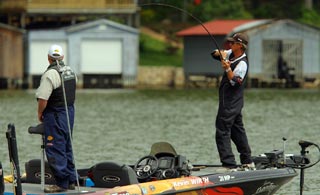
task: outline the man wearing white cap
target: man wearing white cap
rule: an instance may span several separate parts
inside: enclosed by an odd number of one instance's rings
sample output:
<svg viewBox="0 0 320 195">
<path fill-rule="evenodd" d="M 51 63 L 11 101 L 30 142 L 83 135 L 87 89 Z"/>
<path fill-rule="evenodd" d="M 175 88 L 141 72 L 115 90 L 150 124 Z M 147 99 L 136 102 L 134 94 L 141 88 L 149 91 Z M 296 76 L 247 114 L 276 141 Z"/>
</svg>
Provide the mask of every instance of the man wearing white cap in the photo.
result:
<svg viewBox="0 0 320 195">
<path fill-rule="evenodd" d="M 237 166 L 234 154 L 232 153 L 231 140 L 235 143 L 237 149 L 240 154 L 241 168 L 244 169 L 255 169 L 251 156 L 251 151 L 242 119 L 243 98 L 244 88 L 249 66 L 249 62 L 245 52 L 248 44 L 248 38 L 246 34 L 242 33 L 237 33 L 227 39 L 229 41 L 231 49 L 230 50 L 214 51 L 211 55 L 216 59 L 221 60 L 222 67 L 224 72 L 219 88 L 219 107 L 216 119 L 216 142 L 222 166 L 227 169 L 236 170 Z"/>
<path fill-rule="evenodd" d="M 76 176 L 71 141 L 71 137 L 74 121 L 74 107 L 76 84 L 76 76 L 69 66 L 66 66 L 63 61 L 64 55 L 61 46 L 57 45 L 53 45 L 49 48 L 48 55 L 49 66 L 41 78 L 40 85 L 36 92 L 36 96 L 38 103 L 38 120 L 44 124 L 45 148 L 47 159 L 51 170 L 55 178 L 56 185 L 48 186 L 44 189 L 44 193 L 51 193 L 67 191 L 69 189 L 75 189 Z"/>
</svg>

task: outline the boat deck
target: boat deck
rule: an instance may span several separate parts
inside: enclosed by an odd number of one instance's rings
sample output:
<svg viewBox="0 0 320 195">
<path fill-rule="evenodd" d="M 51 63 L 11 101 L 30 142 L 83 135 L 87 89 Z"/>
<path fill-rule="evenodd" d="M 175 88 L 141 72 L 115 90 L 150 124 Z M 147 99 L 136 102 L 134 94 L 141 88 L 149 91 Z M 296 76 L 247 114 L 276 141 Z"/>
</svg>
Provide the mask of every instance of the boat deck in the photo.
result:
<svg viewBox="0 0 320 195">
<path fill-rule="evenodd" d="M 221 167 L 215 167 L 199 166 L 195 166 L 193 171 L 192 171 L 191 175 L 196 176 L 201 176 L 211 174 L 219 173 L 223 173 L 228 172 L 227 170 L 223 170 L 223 168 Z"/>
<path fill-rule="evenodd" d="M 102 188 L 85 187 L 81 186 L 80 186 L 78 190 L 77 186 L 75 190 L 69 190 L 65 192 L 56 193 L 59 194 L 67 194 L 69 195 L 94 193 L 95 192 L 103 190 Z M 32 194 L 44 194 L 43 190 L 42 190 L 40 185 L 38 184 L 22 183 L 22 193 L 31 195 Z M 15 194 L 14 191 L 14 189 L 12 183 L 6 183 L 5 186 L 5 191 L 4 195 L 10 195 Z"/>
</svg>

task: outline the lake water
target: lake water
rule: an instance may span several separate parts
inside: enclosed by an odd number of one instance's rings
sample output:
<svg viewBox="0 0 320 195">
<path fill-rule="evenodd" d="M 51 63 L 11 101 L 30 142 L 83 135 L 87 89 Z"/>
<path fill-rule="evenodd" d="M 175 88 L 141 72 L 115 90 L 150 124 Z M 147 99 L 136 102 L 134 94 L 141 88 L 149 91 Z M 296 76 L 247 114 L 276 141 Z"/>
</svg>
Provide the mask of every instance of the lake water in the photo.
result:
<svg viewBox="0 0 320 195">
<path fill-rule="evenodd" d="M 140 158 L 149 154 L 152 143 L 162 141 L 166 141 L 172 144 L 178 153 L 184 155 L 194 164 L 220 164 L 214 140 L 214 126 L 218 103 L 218 93 L 216 89 L 155 90 L 127 90 L 78 90 L 76 104 L 76 113 L 73 146 L 77 169 L 89 167 L 99 162 L 110 160 L 122 162 L 128 164 L 133 164 Z M 253 154 L 256 155 L 276 149 L 282 149 L 283 145 L 282 138 L 287 138 L 286 145 L 286 153 L 292 153 L 299 154 L 300 150 L 298 142 L 302 139 L 320 144 L 319 128 L 320 124 L 319 110 L 320 90 L 247 89 L 245 95 L 245 106 L 243 110 L 244 121 Z M 14 123 L 17 133 L 18 148 L 21 172 L 24 172 L 24 163 L 31 159 L 40 157 L 40 136 L 28 134 L 27 130 L 29 126 L 38 124 L 37 117 L 37 106 L 33 90 L 21 91 L 2 90 L 0 94 L 0 126 L 2 130 L 0 137 L 1 141 L 0 156 L 5 174 L 10 174 L 7 140 L 5 134 L 8 123 Z M 313 195 L 320 194 L 320 168 L 319 164 L 305 171 L 305 194 Z M 299 195 L 299 176 L 280 189 L 277 195 Z"/>
</svg>

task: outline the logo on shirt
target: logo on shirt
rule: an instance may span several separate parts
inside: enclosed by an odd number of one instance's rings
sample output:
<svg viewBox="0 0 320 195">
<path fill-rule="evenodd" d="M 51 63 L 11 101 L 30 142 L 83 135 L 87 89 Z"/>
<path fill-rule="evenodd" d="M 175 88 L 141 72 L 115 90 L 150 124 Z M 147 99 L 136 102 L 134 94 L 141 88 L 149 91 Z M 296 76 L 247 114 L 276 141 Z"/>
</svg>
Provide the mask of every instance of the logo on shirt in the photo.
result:
<svg viewBox="0 0 320 195">
<path fill-rule="evenodd" d="M 48 141 L 52 141 L 53 140 L 53 136 L 48 136 L 47 139 Z"/>
</svg>

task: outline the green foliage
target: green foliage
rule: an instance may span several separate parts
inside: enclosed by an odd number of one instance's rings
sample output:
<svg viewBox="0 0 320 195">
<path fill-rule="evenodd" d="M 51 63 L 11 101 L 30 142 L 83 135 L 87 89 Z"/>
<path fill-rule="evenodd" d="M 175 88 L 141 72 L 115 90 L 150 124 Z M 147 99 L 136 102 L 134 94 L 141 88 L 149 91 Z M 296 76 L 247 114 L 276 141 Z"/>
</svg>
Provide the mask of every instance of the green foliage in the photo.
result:
<svg viewBox="0 0 320 195">
<path fill-rule="evenodd" d="M 224 1 L 226 0 L 213 0 L 209 1 L 202 1 L 202 3 L 191 10 L 194 14 L 202 18 L 203 21 L 208 21 L 212 20 L 216 18 L 233 19 L 243 19 L 252 18 L 252 15 L 248 12 L 246 11 L 242 0 L 234 0 L 229 2 L 231 3 Z"/>
<path fill-rule="evenodd" d="M 267 0 L 269 1 L 263 0 L 243 0 L 245 3 L 247 11 L 248 10 L 250 10 L 254 17 L 255 18 L 274 18 L 283 19 L 285 18 L 296 19 L 300 17 L 300 13 L 301 9 L 303 6 L 303 1 L 301 0 Z"/>
<path fill-rule="evenodd" d="M 140 62 L 139 64 L 143 66 L 170 66 L 181 67 L 182 65 L 182 49 L 177 49 L 179 50 L 175 53 L 171 53 L 168 51 L 169 47 L 167 43 L 165 42 L 159 41 L 147 35 L 141 33 L 140 36 Z"/>
<path fill-rule="evenodd" d="M 149 36 L 145 34 L 141 33 L 140 36 L 140 43 L 142 43 L 143 47 L 142 51 L 140 52 L 144 52 L 148 50 L 152 50 L 156 52 L 160 52 L 165 50 L 165 44 L 162 42 L 152 38 L 152 37 Z"/>
<path fill-rule="evenodd" d="M 146 23 L 152 23 L 152 21 L 154 21 L 156 14 L 154 10 L 148 9 L 143 9 L 141 12 L 141 22 L 145 24 Z"/>
<path fill-rule="evenodd" d="M 319 20 L 320 16 L 319 12 L 318 12 L 314 10 L 304 9 L 302 13 L 302 17 L 298 20 L 299 22 L 307 24 L 316 26 L 320 27 L 320 22 Z"/>
<path fill-rule="evenodd" d="M 171 20 L 177 22 L 181 22 L 181 17 L 183 13 L 171 7 L 170 6 L 176 6 L 176 7 L 184 9 L 184 0 L 174 0 L 176 1 L 170 0 L 140 0 L 140 5 L 142 5 L 141 9 L 142 7 L 141 13 L 146 12 L 150 12 L 151 9 L 155 14 L 152 16 L 153 22 L 161 22 L 161 21 L 169 18 Z M 147 21 L 142 20 L 142 22 L 148 22 L 143 24 L 150 24 L 151 20 Z M 189 0 L 186 0 L 186 2 L 191 3 L 189 2 L 193 2 Z M 154 5 L 156 4 L 166 4 L 164 5 Z M 169 5 L 169 6 L 165 6 L 165 5 Z M 149 4 L 151 3 L 152 5 Z"/>
<path fill-rule="evenodd" d="M 150 0 L 146 3 L 154 3 L 167 4 L 170 6 L 156 5 L 149 5 L 145 6 L 142 4 L 142 15 L 149 15 L 152 9 L 154 14 L 151 20 L 151 17 L 146 18 L 146 20 L 142 19 L 143 25 L 150 24 L 153 22 L 157 22 L 158 23 L 164 20 L 169 20 L 175 23 L 187 22 L 192 23 L 197 23 L 188 15 L 190 14 L 196 17 L 205 22 L 217 18 L 225 18 L 234 19 L 236 18 L 241 19 L 252 18 L 252 15 L 246 10 L 244 5 L 243 0 L 234 0 L 230 1 L 220 0 L 202 0 L 199 5 L 195 5 L 193 0 L 181 0 L 177 1 L 167 0 Z M 147 1 L 142 1 L 143 2 Z"/>
<path fill-rule="evenodd" d="M 195 5 L 193 0 L 139 0 L 143 3 L 161 3 L 176 6 L 198 18 L 204 22 L 216 19 L 238 19 L 259 18 L 266 19 L 270 18 L 275 19 L 290 19 L 302 21 L 310 24 L 319 26 L 319 22 L 315 19 L 320 13 L 320 0 L 312 0 L 313 9 L 309 10 L 305 9 L 306 0 L 234 0 L 230 1 L 220 0 L 202 0 L 199 5 Z M 169 20 L 174 24 L 187 23 L 195 25 L 198 22 L 194 20 L 189 16 L 186 17 L 186 22 L 184 19 L 187 14 L 174 8 L 154 5 L 150 6 L 143 6 L 141 11 L 142 15 L 142 25 L 160 24 L 164 20 Z M 143 19 L 145 14 L 148 18 Z"/>
</svg>

